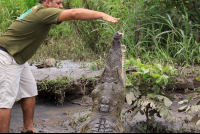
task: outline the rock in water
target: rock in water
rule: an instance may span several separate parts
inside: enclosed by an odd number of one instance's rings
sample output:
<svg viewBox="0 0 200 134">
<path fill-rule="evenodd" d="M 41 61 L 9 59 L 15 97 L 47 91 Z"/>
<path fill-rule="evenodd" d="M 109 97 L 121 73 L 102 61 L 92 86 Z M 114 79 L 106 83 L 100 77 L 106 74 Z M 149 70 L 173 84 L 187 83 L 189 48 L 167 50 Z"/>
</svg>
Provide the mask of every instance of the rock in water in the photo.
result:
<svg viewBox="0 0 200 134">
<path fill-rule="evenodd" d="M 41 68 L 55 67 L 57 66 L 57 61 L 53 58 L 49 58 L 48 60 L 47 58 L 43 64 L 39 64 L 35 65 L 36 67 Z"/>
</svg>

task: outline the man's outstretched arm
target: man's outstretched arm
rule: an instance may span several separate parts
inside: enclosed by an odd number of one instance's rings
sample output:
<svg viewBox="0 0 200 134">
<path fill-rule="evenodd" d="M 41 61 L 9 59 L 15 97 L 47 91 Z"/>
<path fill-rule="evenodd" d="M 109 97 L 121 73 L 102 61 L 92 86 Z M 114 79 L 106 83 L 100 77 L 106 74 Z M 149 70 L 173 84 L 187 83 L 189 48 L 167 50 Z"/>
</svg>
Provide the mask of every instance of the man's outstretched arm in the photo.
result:
<svg viewBox="0 0 200 134">
<path fill-rule="evenodd" d="M 58 22 L 73 20 L 90 20 L 101 19 L 105 21 L 111 22 L 112 23 L 116 23 L 120 20 L 119 18 L 115 18 L 109 15 L 102 12 L 94 11 L 95 10 L 91 10 L 79 8 L 77 9 L 72 9 L 64 10 L 60 15 L 58 19 Z"/>
</svg>

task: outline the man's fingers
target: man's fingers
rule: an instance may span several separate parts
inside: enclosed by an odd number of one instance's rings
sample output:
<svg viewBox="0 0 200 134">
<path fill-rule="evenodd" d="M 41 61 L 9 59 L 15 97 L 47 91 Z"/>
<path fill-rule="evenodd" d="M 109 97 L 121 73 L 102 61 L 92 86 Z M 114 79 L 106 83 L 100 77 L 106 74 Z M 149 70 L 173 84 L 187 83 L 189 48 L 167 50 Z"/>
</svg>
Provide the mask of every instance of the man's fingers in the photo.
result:
<svg viewBox="0 0 200 134">
<path fill-rule="evenodd" d="M 114 18 L 113 21 L 110 22 L 116 23 L 121 19 L 118 18 Z"/>
<path fill-rule="evenodd" d="M 109 18 L 104 18 L 104 20 L 112 23 L 117 23 L 120 19 L 121 18 L 108 17 Z"/>
</svg>

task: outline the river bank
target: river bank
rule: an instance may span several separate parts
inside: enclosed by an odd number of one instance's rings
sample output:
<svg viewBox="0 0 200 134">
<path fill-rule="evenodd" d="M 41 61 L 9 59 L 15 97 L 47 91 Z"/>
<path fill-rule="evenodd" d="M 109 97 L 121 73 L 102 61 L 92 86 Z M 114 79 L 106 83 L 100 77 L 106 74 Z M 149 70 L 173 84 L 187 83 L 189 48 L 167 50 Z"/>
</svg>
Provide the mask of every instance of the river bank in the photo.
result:
<svg viewBox="0 0 200 134">
<path fill-rule="evenodd" d="M 75 100 L 65 101 L 63 106 L 61 107 L 46 101 L 37 100 L 37 103 L 35 109 L 34 122 L 34 126 L 37 131 L 41 133 L 75 133 L 78 127 L 88 116 L 91 112 L 92 100 L 90 96 L 85 96 Z M 83 76 L 88 77 L 93 77 L 101 74 L 102 70 L 94 71 L 89 71 L 89 63 L 74 62 L 67 60 L 62 62 L 62 67 L 60 68 L 52 67 L 54 68 L 48 68 L 38 69 L 33 65 L 31 69 L 36 80 L 39 81 L 45 79 L 54 80 L 60 77 L 66 76 L 70 76 L 77 79 Z M 171 110 L 173 113 L 171 118 L 164 120 L 161 118 L 156 118 L 156 121 L 159 125 L 156 127 L 166 126 L 165 130 L 176 132 L 192 132 L 190 131 L 199 132 L 200 128 L 188 122 L 192 119 L 193 114 L 184 113 L 179 113 L 177 109 L 181 106 L 177 103 L 186 98 L 190 94 L 181 92 L 174 92 L 171 94 L 174 98 Z M 139 113 L 132 119 L 130 119 L 131 114 L 124 113 L 130 108 L 127 104 L 124 104 L 122 118 L 124 124 L 126 128 L 126 133 L 137 133 L 141 132 L 145 128 L 143 124 L 147 118 Z M 10 133 L 20 133 L 22 129 L 23 122 L 22 113 L 19 101 L 14 106 L 12 110 L 12 114 L 10 128 Z M 196 103 L 196 101 L 192 101 L 191 103 Z M 81 67 L 84 63 L 85 67 Z M 192 94 L 197 96 L 200 94 Z"/>
</svg>

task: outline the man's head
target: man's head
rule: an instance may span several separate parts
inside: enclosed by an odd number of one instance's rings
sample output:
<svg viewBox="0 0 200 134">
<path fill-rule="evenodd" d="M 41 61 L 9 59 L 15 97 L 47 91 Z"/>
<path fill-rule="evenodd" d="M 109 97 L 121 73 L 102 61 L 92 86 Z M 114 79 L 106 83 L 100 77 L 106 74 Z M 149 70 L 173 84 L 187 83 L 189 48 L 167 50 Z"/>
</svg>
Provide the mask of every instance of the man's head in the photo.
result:
<svg viewBox="0 0 200 134">
<path fill-rule="evenodd" d="M 48 8 L 57 8 L 62 9 L 63 8 L 62 1 L 63 0 L 39 0 L 39 4 L 40 3 L 44 5 Z"/>
</svg>

